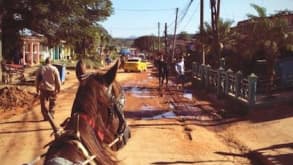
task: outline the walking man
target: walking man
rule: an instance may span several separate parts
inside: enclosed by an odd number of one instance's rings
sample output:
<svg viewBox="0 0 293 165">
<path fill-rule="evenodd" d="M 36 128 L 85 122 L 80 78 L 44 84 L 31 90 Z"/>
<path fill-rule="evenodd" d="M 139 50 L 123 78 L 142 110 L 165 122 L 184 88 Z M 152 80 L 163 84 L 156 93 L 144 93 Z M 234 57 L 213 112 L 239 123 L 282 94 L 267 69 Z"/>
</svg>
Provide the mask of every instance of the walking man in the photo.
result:
<svg viewBox="0 0 293 165">
<path fill-rule="evenodd" d="M 36 91 L 40 96 L 41 111 L 44 118 L 44 120 L 48 120 L 48 111 L 54 118 L 54 109 L 56 100 L 56 96 L 60 91 L 61 83 L 59 75 L 59 72 L 57 68 L 51 64 L 51 62 L 50 58 L 46 58 L 45 63 L 46 64 L 42 66 L 37 74 L 36 81 Z M 49 102 L 49 106 L 45 105 Z"/>
<path fill-rule="evenodd" d="M 181 57 L 177 63 L 175 65 L 175 70 L 177 74 L 177 88 L 179 88 L 178 84 L 181 83 L 182 85 L 182 90 L 184 87 L 184 70 L 185 72 L 184 67 L 185 67 L 184 64 L 184 57 Z"/>
<path fill-rule="evenodd" d="M 164 80 L 167 87 L 168 83 L 168 66 L 166 58 L 161 52 L 159 55 L 158 67 L 159 73 L 159 86 L 162 87 L 164 83 Z"/>
</svg>

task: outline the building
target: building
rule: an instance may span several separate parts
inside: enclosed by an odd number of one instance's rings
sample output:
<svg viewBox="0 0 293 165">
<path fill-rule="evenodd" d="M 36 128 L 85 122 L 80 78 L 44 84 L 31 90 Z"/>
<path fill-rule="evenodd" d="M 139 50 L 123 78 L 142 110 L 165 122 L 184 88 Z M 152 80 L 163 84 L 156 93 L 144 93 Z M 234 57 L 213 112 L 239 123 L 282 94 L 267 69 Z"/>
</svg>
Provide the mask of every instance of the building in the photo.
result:
<svg viewBox="0 0 293 165">
<path fill-rule="evenodd" d="M 22 49 L 22 53 L 21 64 L 26 65 L 30 65 L 39 64 L 40 60 L 40 50 L 41 38 L 37 36 L 22 36 L 20 40 L 21 40 Z"/>
<path fill-rule="evenodd" d="M 293 14 L 291 13 L 285 13 L 281 14 L 278 14 L 273 16 L 267 17 L 270 19 L 277 19 L 275 18 L 281 19 L 286 22 L 287 26 L 287 28 L 285 30 L 286 32 L 293 33 Z M 251 23 L 251 19 L 249 19 L 247 20 L 241 21 L 237 23 L 237 26 L 233 29 L 237 29 L 239 31 L 244 33 L 247 32 L 247 31 L 252 24 Z M 260 19 L 262 18 L 258 18 L 256 19 Z"/>
</svg>

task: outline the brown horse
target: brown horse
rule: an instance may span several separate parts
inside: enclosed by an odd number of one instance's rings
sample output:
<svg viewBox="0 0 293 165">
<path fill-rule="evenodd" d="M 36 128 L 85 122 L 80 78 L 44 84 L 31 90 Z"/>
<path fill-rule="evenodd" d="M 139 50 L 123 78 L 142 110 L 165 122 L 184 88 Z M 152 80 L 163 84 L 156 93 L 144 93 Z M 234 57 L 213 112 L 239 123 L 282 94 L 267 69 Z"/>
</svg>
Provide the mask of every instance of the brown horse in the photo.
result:
<svg viewBox="0 0 293 165">
<path fill-rule="evenodd" d="M 125 119 L 123 110 L 125 102 L 125 95 L 123 90 L 122 87 L 118 81 L 114 80 L 110 86 L 106 87 L 108 97 L 112 98 L 111 99 L 111 107 L 108 112 L 110 116 L 113 123 L 120 123 L 118 124 L 113 124 L 109 126 L 112 128 L 108 129 L 113 132 L 111 133 L 116 135 L 116 141 L 118 136 L 120 139 L 110 148 L 115 151 L 118 150 L 124 146 L 127 142 L 131 135 L 130 136 L 130 131 Z M 106 75 L 104 74 L 111 69 L 107 69 L 99 70 L 95 73 L 87 73 L 86 68 L 84 61 L 81 59 L 77 62 L 76 69 L 76 76 L 80 83 L 83 83 L 86 78 L 93 74 L 102 75 Z M 118 65 L 119 65 L 119 61 L 118 60 L 113 64 Z M 105 142 L 108 143 L 109 145 L 109 142 Z"/>
<path fill-rule="evenodd" d="M 112 153 L 106 145 L 111 146 L 113 150 L 118 150 L 121 146 L 125 145 L 130 135 L 130 132 L 127 126 L 122 110 L 124 103 L 124 97 L 121 86 L 119 84 L 115 79 L 118 68 L 118 60 L 110 69 L 103 73 L 97 73 L 87 74 L 82 66 L 82 62 L 77 64 L 76 71 L 80 84 L 73 104 L 71 116 L 69 120 L 65 125 L 64 132 L 52 142 L 45 156 L 45 165 L 54 165 L 76 163 L 84 163 L 108 165 L 117 164 L 117 162 Z"/>
</svg>

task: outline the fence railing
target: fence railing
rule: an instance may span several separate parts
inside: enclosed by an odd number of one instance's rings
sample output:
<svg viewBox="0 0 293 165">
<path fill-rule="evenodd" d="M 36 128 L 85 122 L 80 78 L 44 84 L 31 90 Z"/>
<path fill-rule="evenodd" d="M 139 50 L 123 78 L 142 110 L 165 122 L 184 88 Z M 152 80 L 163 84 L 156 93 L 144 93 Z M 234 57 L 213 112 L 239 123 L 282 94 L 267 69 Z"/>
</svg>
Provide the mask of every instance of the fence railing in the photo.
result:
<svg viewBox="0 0 293 165">
<path fill-rule="evenodd" d="M 256 95 L 257 77 L 254 73 L 245 78 L 240 71 L 236 72 L 234 72 L 230 69 L 226 70 L 226 71 L 222 68 L 216 69 L 212 69 L 211 66 L 207 65 L 199 64 L 193 61 L 192 66 L 192 75 L 195 80 L 198 81 L 201 86 L 207 89 L 215 91 L 218 97 L 225 96 L 229 96 L 234 98 L 246 104 L 250 105 L 250 106 L 255 104 L 256 100 Z"/>
</svg>

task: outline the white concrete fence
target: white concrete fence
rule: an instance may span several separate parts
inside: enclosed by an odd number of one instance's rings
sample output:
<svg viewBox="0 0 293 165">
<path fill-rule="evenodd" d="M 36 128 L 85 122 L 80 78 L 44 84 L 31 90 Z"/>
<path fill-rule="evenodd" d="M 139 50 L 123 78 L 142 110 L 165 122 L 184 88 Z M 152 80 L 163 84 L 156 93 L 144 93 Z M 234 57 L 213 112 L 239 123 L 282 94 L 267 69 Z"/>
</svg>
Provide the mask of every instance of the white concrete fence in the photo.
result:
<svg viewBox="0 0 293 165">
<path fill-rule="evenodd" d="M 201 88 L 205 88 L 205 89 L 214 91 L 218 97 L 229 96 L 233 98 L 250 106 L 254 105 L 256 102 L 256 93 L 257 81 L 257 77 L 254 73 L 245 78 L 240 71 L 234 73 L 231 69 L 225 70 L 221 67 L 218 69 L 212 69 L 210 65 L 205 65 L 194 62 L 192 64 L 192 74 L 193 78 Z"/>
</svg>

